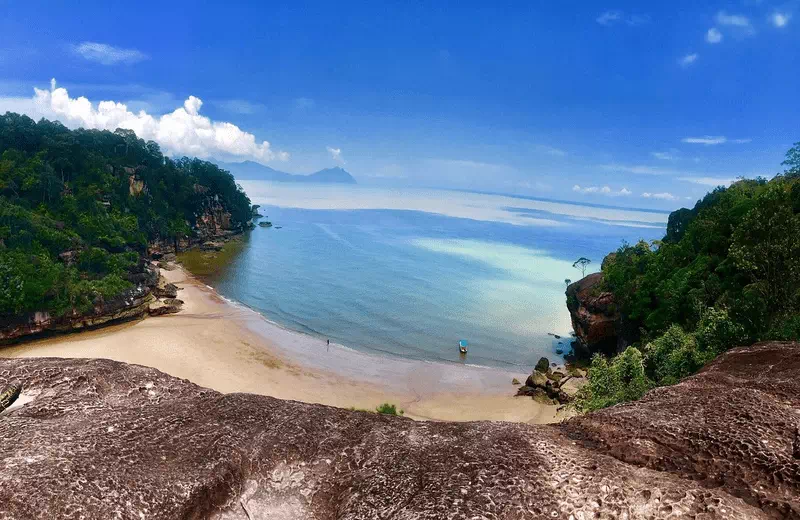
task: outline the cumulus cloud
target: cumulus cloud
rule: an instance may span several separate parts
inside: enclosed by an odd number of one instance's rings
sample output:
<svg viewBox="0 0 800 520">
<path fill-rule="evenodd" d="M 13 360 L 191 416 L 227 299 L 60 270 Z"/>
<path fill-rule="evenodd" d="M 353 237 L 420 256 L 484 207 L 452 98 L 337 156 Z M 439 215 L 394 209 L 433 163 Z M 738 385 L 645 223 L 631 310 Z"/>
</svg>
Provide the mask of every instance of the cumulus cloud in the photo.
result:
<svg viewBox="0 0 800 520">
<path fill-rule="evenodd" d="M 776 12 L 770 16 L 770 21 L 775 27 L 782 28 L 786 26 L 789 22 L 792 16 L 788 13 L 784 13 Z"/>
<path fill-rule="evenodd" d="M 699 55 L 697 53 L 693 53 L 684 56 L 678 60 L 678 63 L 683 67 L 687 67 L 691 65 L 698 59 Z"/>
<path fill-rule="evenodd" d="M 34 118 L 42 117 L 57 120 L 72 128 L 79 127 L 112 131 L 121 128 L 133 130 L 139 138 L 156 141 L 167 154 L 196 156 L 201 158 L 216 157 L 223 160 L 232 158 L 249 159 L 264 163 L 275 159 L 288 160 L 288 153 L 273 150 L 267 141 L 257 142 L 254 135 L 242 130 L 232 123 L 212 121 L 199 113 L 203 102 L 195 96 L 189 96 L 182 106 L 169 113 L 159 116 L 150 115 L 143 110 L 136 113 L 131 112 L 125 104 L 113 101 L 102 101 L 95 105 L 84 97 L 71 98 L 66 88 L 56 86 L 56 82 L 53 78 L 50 90 L 35 88 L 33 98 L 16 98 L 0 100 L 0 109 L 7 109 L 9 105 Z"/>
<path fill-rule="evenodd" d="M 596 20 L 597 23 L 606 26 L 610 26 L 619 23 L 623 23 L 630 26 L 637 26 L 645 24 L 650 21 L 650 17 L 647 15 L 627 14 L 622 11 L 616 10 L 609 10 L 602 13 Z"/>
<path fill-rule="evenodd" d="M 607 185 L 602 187 L 596 186 L 583 187 L 577 184 L 572 187 L 573 192 L 585 194 L 599 194 L 609 196 L 624 196 L 631 195 L 631 191 L 624 187 L 617 191 L 613 190 Z"/>
<path fill-rule="evenodd" d="M 642 193 L 642 197 L 646 198 L 650 198 L 663 200 L 667 200 L 671 201 L 678 200 L 678 197 L 675 196 L 668 192 L 655 193 L 647 192 Z"/>
<path fill-rule="evenodd" d="M 714 44 L 722 42 L 723 37 L 722 33 L 718 29 L 714 27 L 709 29 L 706 34 L 706 42 Z"/>
<path fill-rule="evenodd" d="M 105 65 L 113 65 L 121 63 L 130 64 L 145 60 L 150 57 L 137 49 L 126 49 L 102 43 L 92 42 L 83 42 L 73 46 L 73 52 L 87 60 L 96 62 Z"/>
<path fill-rule="evenodd" d="M 344 164 L 345 162 L 341 155 L 341 149 L 339 148 L 335 148 L 328 146 L 327 145 L 326 149 L 331 156 L 332 159 L 337 162 L 341 164 Z"/>
</svg>

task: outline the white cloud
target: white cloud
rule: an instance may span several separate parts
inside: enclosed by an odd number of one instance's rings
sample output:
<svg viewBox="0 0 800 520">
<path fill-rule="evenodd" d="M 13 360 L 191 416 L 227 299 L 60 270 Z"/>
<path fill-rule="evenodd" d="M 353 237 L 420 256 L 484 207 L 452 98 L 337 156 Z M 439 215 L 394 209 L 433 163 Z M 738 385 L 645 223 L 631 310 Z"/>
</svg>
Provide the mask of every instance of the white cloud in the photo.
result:
<svg viewBox="0 0 800 520">
<path fill-rule="evenodd" d="M 572 191 L 584 194 L 598 194 L 615 197 L 616 196 L 627 196 L 631 194 L 631 191 L 624 187 L 618 191 L 612 190 L 608 185 L 600 187 L 596 186 L 582 187 L 577 184 L 573 186 Z"/>
<path fill-rule="evenodd" d="M 630 26 L 639 26 L 650 22 L 650 17 L 647 15 L 627 14 L 618 10 L 609 10 L 602 13 L 596 20 L 597 23 L 606 26 L 610 26 L 619 23 L 624 23 Z"/>
<path fill-rule="evenodd" d="M 657 193 L 643 192 L 642 197 L 646 198 L 650 198 L 664 200 L 669 200 L 671 201 L 678 200 L 678 198 L 670 193 L 666 192 Z"/>
<path fill-rule="evenodd" d="M 722 185 L 726 186 L 732 184 L 736 179 L 726 178 L 704 177 L 679 177 L 678 180 L 695 184 L 714 187 Z"/>
<path fill-rule="evenodd" d="M 755 31 L 750 21 L 746 16 L 737 14 L 729 14 L 724 11 L 719 11 L 715 17 L 715 19 L 718 25 L 734 27 L 748 35 L 753 35 Z"/>
<path fill-rule="evenodd" d="M 341 164 L 344 164 L 345 162 L 341 155 L 341 149 L 339 148 L 335 148 L 328 146 L 327 145 L 326 149 L 331 156 L 333 160 Z"/>
<path fill-rule="evenodd" d="M 92 42 L 83 42 L 73 46 L 73 51 L 78 55 L 85 59 L 105 65 L 114 65 L 120 63 L 130 64 L 146 60 L 149 56 L 138 50 L 121 48 L 102 43 Z"/>
<path fill-rule="evenodd" d="M 651 152 L 651 155 L 655 158 L 661 160 L 673 161 L 677 159 L 676 155 L 672 152 Z"/>
<path fill-rule="evenodd" d="M 791 14 L 785 13 L 775 12 L 770 16 L 770 20 L 772 24 L 776 27 L 781 28 L 786 26 L 789 22 L 791 18 Z"/>
<path fill-rule="evenodd" d="M 703 136 L 701 137 L 691 137 L 683 138 L 681 142 L 689 144 L 715 145 L 723 144 L 727 143 L 744 144 L 752 142 L 752 138 L 729 139 L 724 136 Z"/>
<path fill-rule="evenodd" d="M 683 143 L 694 144 L 713 145 L 724 144 L 729 140 L 724 136 L 705 136 L 701 137 L 691 137 L 683 138 L 682 141 Z"/>
<path fill-rule="evenodd" d="M 35 88 L 33 98 L 0 98 L 0 111 L 14 110 L 37 119 L 43 117 L 59 121 L 72 128 L 79 127 L 112 131 L 121 128 L 133 130 L 139 138 L 156 141 L 167 154 L 196 156 L 202 158 L 215 157 L 223 160 L 235 158 L 250 159 L 264 163 L 275 159 L 288 160 L 288 153 L 273 150 L 267 141 L 257 142 L 254 135 L 242 130 L 232 123 L 212 121 L 199 113 L 203 101 L 191 95 L 178 109 L 160 116 L 153 116 L 142 110 L 136 113 L 131 112 L 125 104 L 113 101 L 102 101 L 95 105 L 85 97 L 71 98 L 66 88 L 57 88 L 53 78 L 50 90 Z"/>
<path fill-rule="evenodd" d="M 619 11 L 606 11 L 599 16 L 596 20 L 598 24 L 605 25 L 610 25 L 615 23 L 619 21 L 622 17 L 622 13 Z"/>
<path fill-rule="evenodd" d="M 684 67 L 687 67 L 694 63 L 698 58 L 698 54 L 697 53 L 694 53 L 684 56 L 678 60 L 679 64 Z"/>
<path fill-rule="evenodd" d="M 707 31 L 706 36 L 706 42 L 714 44 L 721 42 L 723 38 L 722 34 L 717 28 L 713 27 Z"/>
</svg>

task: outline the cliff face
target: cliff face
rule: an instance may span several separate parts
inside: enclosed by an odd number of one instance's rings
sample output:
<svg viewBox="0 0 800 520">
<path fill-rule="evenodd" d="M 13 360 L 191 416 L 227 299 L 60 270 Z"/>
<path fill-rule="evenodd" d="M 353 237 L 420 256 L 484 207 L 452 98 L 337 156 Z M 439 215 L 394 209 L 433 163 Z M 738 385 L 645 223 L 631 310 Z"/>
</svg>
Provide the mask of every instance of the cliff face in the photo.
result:
<svg viewBox="0 0 800 520">
<path fill-rule="evenodd" d="M 18 402 L 0 415 L 0 518 L 48 519 L 53 518 L 210 518 L 221 519 L 296 518 L 704 518 L 764 519 L 800 517 L 800 461 L 792 454 L 800 412 L 800 344 L 772 343 L 731 351 L 676 387 L 654 390 L 641 402 L 619 406 L 553 426 L 482 422 L 472 423 L 421 422 L 246 394 L 219 394 L 149 368 L 104 360 L 0 359 L 0 390 L 16 380 L 24 386 Z"/>
<path fill-rule="evenodd" d="M 569 285 L 566 290 L 567 303 L 577 340 L 576 350 L 584 354 L 591 354 L 597 352 L 612 354 L 622 351 L 627 344 L 621 332 L 621 317 L 615 303 L 613 293 L 601 291 L 603 278 L 602 273 L 593 273 L 580 280 Z"/>
<path fill-rule="evenodd" d="M 232 225 L 231 214 L 220 203 L 217 196 L 205 200 L 200 211 L 196 216 L 196 223 L 195 230 L 200 239 L 205 240 L 228 235 L 236 231 Z"/>
<path fill-rule="evenodd" d="M 166 304 L 158 299 L 165 297 L 169 300 L 169 296 L 158 292 L 166 283 L 159 276 L 157 269 L 145 265 L 140 273 L 131 274 L 128 279 L 134 283 L 133 287 L 113 298 L 105 300 L 100 298 L 95 301 L 92 309 L 82 313 L 75 309 L 63 316 L 55 317 L 46 312 L 36 312 L 14 317 L 6 317 L 0 320 L 0 344 L 25 338 L 48 332 L 70 332 L 141 317 L 147 314 L 162 314 L 179 311 L 179 306 L 170 301 Z"/>
</svg>

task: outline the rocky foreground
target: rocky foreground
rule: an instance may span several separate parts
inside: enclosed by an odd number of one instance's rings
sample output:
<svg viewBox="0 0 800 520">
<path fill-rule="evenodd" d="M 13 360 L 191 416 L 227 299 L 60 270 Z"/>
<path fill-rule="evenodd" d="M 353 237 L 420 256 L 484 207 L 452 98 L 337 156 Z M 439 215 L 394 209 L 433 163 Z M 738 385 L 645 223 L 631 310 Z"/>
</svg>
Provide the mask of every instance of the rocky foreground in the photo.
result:
<svg viewBox="0 0 800 520">
<path fill-rule="evenodd" d="M 0 518 L 128 519 L 421 518 L 748 518 L 800 518 L 800 343 L 768 343 L 731 351 L 679 385 L 652 391 L 642 400 L 549 426 L 502 423 L 434 423 L 351 411 L 248 394 L 221 394 L 148 368 L 104 360 L 0 359 L 0 388 L 20 381 L 24 389 L 15 403 L 0 415 Z"/>
</svg>

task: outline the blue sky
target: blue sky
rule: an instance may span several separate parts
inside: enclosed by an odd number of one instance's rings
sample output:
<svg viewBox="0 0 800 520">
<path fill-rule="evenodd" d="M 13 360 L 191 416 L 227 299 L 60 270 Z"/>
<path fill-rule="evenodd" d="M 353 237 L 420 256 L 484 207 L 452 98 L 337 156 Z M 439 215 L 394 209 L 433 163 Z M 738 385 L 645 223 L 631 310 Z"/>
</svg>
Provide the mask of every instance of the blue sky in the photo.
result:
<svg viewBox="0 0 800 520">
<path fill-rule="evenodd" d="M 254 159 L 287 172 L 304 173 L 339 164 L 355 175 L 361 184 L 450 187 L 640 207 L 673 208 L 692 203 L 716 183 L 742 176 L 771 175 L 779 171 L 784 152 L 800 137 L 797 85 L 800 73 L 800 5 L 797 1 L 647 2 L 548 2 L 490 3 L 396 2 L 245 3 L 149 2 L 0 2 L 0 108 L 60 119 L 70 126 L 109 126 L 122 121 L 156 140 L 168 151 L 232 160 Z M 99 110 L 96 103 L 105 99 L 127 105 Z M 82 95 L 95 104 L 88 108 L 76 100 Z"/>
</svg>

